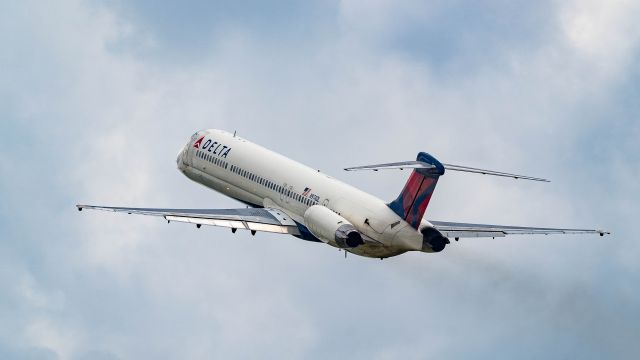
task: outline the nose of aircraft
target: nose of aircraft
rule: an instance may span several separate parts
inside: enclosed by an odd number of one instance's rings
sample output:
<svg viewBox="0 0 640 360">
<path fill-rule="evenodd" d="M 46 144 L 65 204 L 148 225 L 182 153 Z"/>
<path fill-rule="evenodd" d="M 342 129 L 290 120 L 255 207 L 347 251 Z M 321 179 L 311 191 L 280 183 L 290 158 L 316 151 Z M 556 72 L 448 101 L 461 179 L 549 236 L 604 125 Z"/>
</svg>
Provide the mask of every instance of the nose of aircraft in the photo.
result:
<svg viewBox="0 0 640 360">
<path fill-rule="evenodd" d="M 184 148 L 182 148 L 178 151 L 176 159 L 176 163 L 179 165 L 181 163 L 184 150 Z"/>
<path fill-rule="evenodd" d="M 193 155 L 189 150 L 192 146 L 196 145 L 197 139 L 203 138 L 203 131 L 199 131 L 194 134 L 190 138 L 183 147 L 178 153 L 176 160 L 177 164 L 179 170 L 184 171 L 190 163 L 190 159 L 189 157 Z"/>
<path fill-rule="evenodd" d="M 179 150 L 176 160 L 177 166 L 181 171 L 184 166 L 183 163 L 183 158 L 185 155 L 185 147 L 183 147 L 183 148 Z"/>
<path fill-rule="evenodd" d="M 176 158 L 176 161 L 178 169 L 182 171 L 186 168 L 188 160 L 187 155 L 188 157 L 188 148 L 191 143 L 190 139 L 179 151 Z"/>
</svg>

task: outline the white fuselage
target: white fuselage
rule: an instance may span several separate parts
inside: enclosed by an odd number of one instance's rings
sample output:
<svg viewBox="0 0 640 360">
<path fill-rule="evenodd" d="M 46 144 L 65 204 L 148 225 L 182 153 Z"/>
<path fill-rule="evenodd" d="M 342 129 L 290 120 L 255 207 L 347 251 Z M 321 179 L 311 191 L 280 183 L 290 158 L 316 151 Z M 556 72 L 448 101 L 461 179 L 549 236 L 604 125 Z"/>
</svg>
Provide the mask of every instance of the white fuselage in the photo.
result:
<svg viewBox="0 0 640 360">
<path fill-rule="evenodd" d="M 275 208 L 285 211 L 294 221 L 305 226 L 304 215 L 306 210 L 313 205 L 324 206 L 346 219 L 369 241 L 364 245 L 348 249 L 352 253 L 372 257 L 387 257 L 397 255 L 404 252 L 422 249 L 422 234 L 411 226 L 390 209 L 384 201 L 311 168 L 222 130 L 202 130 L 195 134 L 180 153 L 177 160 L 179 170 L 192 180 L 251 206 Z M 422 220 L 421 228 L 430 225 L 426 220 Z"/>
</svg>

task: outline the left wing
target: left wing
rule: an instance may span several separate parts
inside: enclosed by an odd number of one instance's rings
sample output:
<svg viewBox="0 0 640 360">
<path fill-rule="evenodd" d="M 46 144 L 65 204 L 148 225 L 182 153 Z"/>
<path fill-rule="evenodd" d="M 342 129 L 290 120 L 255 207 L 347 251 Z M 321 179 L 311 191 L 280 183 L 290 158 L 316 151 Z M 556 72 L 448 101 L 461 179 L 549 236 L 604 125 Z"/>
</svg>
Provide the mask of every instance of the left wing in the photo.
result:
<svg viewBox="0 0 640 360">
<path fill-rule="evenodd" d="M 214 209 L 172 209 L 150 208 L 112 207 L 103 206 L 81 205 L 76 205 L 79 211 L 86 209 L 116 212 L 124 212 L 130 214 L 136 214 L 162 217 L 168 221 L 182 222 L 196 224 L 198 228 L 202 225 L 218 226 L 232 228 L 235 233 L 236 229 L 245 229 L 254 232 L 258 231 L 296 235 L 300 234 L 296 223 L 287 214 L 280 210 L 269 208 Z"/>
<path fill-rule="evenodd" d="M 435 229 L 442 233 L 442 235 L 449 238 L 474 237 L 503 237 L 507 235 L 514 235 L 537 234 L 545 235 L 554 234 L 598 234 L 602 236 L 610 233 L 603 230 L 575 229 L 544 228 L 511 226 L 461 223 L 436 221 L 428 221 L 433 225 Z"/>
</svg>

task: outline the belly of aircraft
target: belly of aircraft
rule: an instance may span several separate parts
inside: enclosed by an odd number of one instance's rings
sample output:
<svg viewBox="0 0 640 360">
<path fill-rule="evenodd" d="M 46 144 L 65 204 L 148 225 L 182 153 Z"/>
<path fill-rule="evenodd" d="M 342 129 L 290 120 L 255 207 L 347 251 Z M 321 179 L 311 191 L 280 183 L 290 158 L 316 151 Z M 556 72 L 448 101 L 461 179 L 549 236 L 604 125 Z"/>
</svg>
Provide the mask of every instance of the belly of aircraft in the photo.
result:
<svg viewBox="0 0 640 360">
<path fill-rule="evenodd" d="M 403 254 L 408 251 L 405 249 L 399 249 L 392 247 L 382 245 L 370 244 L 366 244 L 357 247 L 348 249 L 347 251 L 354 254 L 361 256 L 373 258 L 387 258 L 392 257 Z"/>
</svg>

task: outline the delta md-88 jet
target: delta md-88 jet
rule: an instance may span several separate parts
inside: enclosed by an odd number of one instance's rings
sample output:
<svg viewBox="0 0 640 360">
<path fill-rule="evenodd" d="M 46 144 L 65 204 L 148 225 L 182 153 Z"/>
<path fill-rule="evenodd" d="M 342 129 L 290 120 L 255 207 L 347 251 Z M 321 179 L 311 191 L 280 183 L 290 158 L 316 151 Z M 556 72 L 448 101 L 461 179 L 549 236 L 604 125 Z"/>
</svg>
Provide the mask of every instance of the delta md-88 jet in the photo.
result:
<svg viewBox="0 0 640 360">
<path fill-rule="evenodd" d="M 254 235 L 258 232 L 288 234 L 304 240 L 324 243 L 357 255 L 374 258 L 386 258 L 412 251 L 433 253 L 442 251 L 451 239 L 468 238 L 490 238 L 528 234 L 609 234 L 602 230 L 540 228 L 430 221 L 422 219 L 439 179 L 447 170 L 459 171 L 537 181 L 548 181 L 544 179 L 442 163 L 427 153 L 418 153 L 417 160 L 347 168 L 347 171 L 364 170 L 411 169 L 410 177 L 397 198 L 389 203 L 313 169 L 228 132 L 213 129 L 200 131 L 194 134 L 177 156 L 177 167 L 184 175 L 194 181 L 244 203 L 250 207 L 234 209 L 173 209 L 114 207 L 86 205 L 77 205 L 78 210 L 93 209 L 163 217 L 167 221 L 193 223 L 199 228 L 203 225 L 226 227 L 235 233 L 239 229 L 249 230 Z"/>
</svg>

